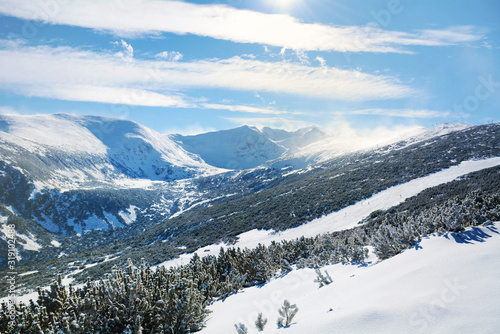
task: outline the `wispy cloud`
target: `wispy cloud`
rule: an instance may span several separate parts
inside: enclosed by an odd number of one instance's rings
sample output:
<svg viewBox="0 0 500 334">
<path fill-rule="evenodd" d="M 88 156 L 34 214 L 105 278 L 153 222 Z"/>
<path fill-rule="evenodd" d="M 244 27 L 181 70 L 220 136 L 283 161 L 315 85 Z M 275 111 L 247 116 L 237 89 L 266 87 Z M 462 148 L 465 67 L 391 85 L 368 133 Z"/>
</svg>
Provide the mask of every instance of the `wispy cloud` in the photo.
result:
<svg viewBox="0 0 500 334">
<path fill-rule="evenodd" d="M 304 114 L 300 112 L 282 111 L 273 109 L 248 106 L 238 105 L 214 104 L 201 104 L 202 107 L 208 109 L 221 110 L 225 110 L 235 112 L 252 113 L 257 114 L 280 115 L 297 115 Z"/>
<path fill-rule="evenodd" d="M 176 61 L 180 61 L 183 57 L 183 56 L 180 52 L 174 51 L 164 51 L 154 56 L 157 58 L 175 62 Z"/>
<path fill-rule="evenodd" d="M 317 60 L 321 65 L 322 66 L 326 66 L 326 60 L 322 57 L 318 56 L 314 59 Z"/>
<path fill-rule="evenodd" d="M 425 39 L 429 40 L 429 45 L 436 45 L 457 44 L 461 43 L 474 42 L 482 39 L 486 32 L 484 29 L 478 28 L 474 26 L 457 26 L 455 27 L 451 27 L 447 29 L 441 30 L 421 30 L 419 33 L 421 39 Z"/>
<path fill-rule="evenodd" d="M 389 109 L 375 108 L 366 109 L 349 111 L 344 111 L 336 112 L 336 114 L 368 115 L 389 116 L 393 117 L 414 118 L 435 118 L 458 117 L 465 117 L 465 115 L 460 115 L 453 113 L 449 111 L 442 111 L 423 109 Z"/>
<path fill-rule="evenodd" d="M 0 106 L 0 115 L 19 115 L 20 113 L 16 110 L 13 108 L 9 106 Z"/>
<path fill-rule="evenodd" d="M 329 148 L 331 152 L 325 151 L 326 156 L 330 156 L 332 152 L 336 152 L 331 148 L 336 148 L 341 152 L 345 150 L 359 150 L 378 146 L 380 147 L 424 133 L 426 129 L 419 126 L 405 126 L 401 125 L 389 126 L 367 127 L 360 127 L 341 118 L 324 125 L 324 128 L 331 136 L 328 141 L 319 143 L 324 149 Z"/>
<path fill-rule="evenodd" d="M 266 91 L 315 98 L 354 101 L 394 99 L 407 97 L 418 93 L 413 89 L 403 84 L 393 77 L 369 74 L 353 70 L 343 70 L 331 67 L 315 67 L 287 62 L 266 62 L 238 57 L 219 60 L 198 60 L 187 62 L 176 62 L 157 60 L 124 59 L 119 55 L 108 53 L 98 53 L 66 47 L 53 48 L 46 46 L 31 47 L 0 42 L 0 64 L 5 64 L 0 71 L 0 88 L 14 91 L 20 94 L 79 101 L 94 100 L 98 102 L 116 103 L 121 100 L 125 104 L 147 105 L 182 106 L 188 104 L 177 92 L 183 90 L 200 88 L 251 91 Z M 138 99 L 133 95 L 148 96 L 148 98 Z"/>
<path fill-rule="evenodd" d="M 134 51 L 132 46 L 125 41 L 123 40 L 119 41 L 121 42 L 114 42 L 114 45 L 120 46 L 122 47 L 122 51 L 118 52 L 117 55 L 123 59 L 129 61 L 133 59 Z"/>
<path fill-rule="evenodd" d="M 28 85 L 17 88 L 17 91 L 24 95 L 29 96 L 55 99 L 71 101 L 90 102 L 94 102 L 140 106 L 161 107 L 176 107 L 181 108 L 194 107 L 196 105 L 186 102 L 182 96 L 161 94 L 156 92 L 140 89 L 135 89 L 123 87 L 115 87 L 83 85 L 76 85 L 60 85 L 40 86 Z"/>
<path fill-rule="evenodd" d="M 313 23 L 304 23 L 288 15 L 267 14 L 248 10 L 242 10 L 220 4 L 202 5 L 178 1 L 138 0 L 76 0 L 60 2 L 55 1 L 49 5 L 45 2 L 10 0 L 2 0 L 0 4 L 0 13 L 29 20 L 40 20 L 47 23 L 76 26 L 111 32 L 119 37 L 141 34 L 156 34 L 164 32 L 179 34 L 191 34 L 242 43 L 254 43 L 291 49 L 308 51 L 373 52 L 383 53 L 387 52 L 412 53 L 403 46 L 422 45 L 427 46 L 448 45 L 466 42 L 478 41 L 484 38 L 484 33 L 471 26 L 409 32 L 390 31 L 370 26 L 336 26 Z"/>
</svg>

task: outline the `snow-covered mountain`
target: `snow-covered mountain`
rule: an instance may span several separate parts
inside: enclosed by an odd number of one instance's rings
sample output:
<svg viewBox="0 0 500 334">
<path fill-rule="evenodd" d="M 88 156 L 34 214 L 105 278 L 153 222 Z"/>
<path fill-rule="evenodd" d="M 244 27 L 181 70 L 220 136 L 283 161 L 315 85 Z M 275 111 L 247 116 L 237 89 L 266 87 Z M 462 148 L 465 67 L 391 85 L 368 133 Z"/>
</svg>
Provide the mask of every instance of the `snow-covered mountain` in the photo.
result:
<svg viewBox="0 0 500 334">
<path fill-rule="evenodd" d="M 319 129 L 315 128 L 304 135 L 318 140 L 310 140 L 309 144 L 301 146 L 295 146 L 295 149 L 290 149 L 288 154 L 268 163 L 275 167 L 293 166 L 294 168 L 299 169 L 345 155 L 360 152 L 383 150 L 394 150 L 403 148 L 416 143 L 466 129 L 471 126 L 464 124 L 444 124 L 434 129 L 428 129 L 424 127 L 415 127 L 403 128 L 399 130 L 377 129 L 364 133 L 360 133 L 349 129 L 325 136 Z"/>
<path fill-rule="evenodd" d="M 260 130 L 255 127 L 243 126 L 235 129 L 225 130 L 191 136 L 173 135 L 170 137 L 177 142 L 187 151 L 197 154 L 210 165 L 222 168 L 235 169 L 247 169 L 256 167 L 265 163 L 294 153 L 304 147 L 320 140 L 325 139 L 328 135 L 319 128 L 314 126 L 305 128 L 292 132 L 276 129 L 272 129 L 267 127 Z"/>
<path fill-rule="evenodd" d="M 199 155 L 205 161 L 211 165 L 223 168 L 236 169 L 244 169 L 256 167 L 269 160 L 276 159 L 286 152 L 285 148 L 271 140 L 256 128 L 248 126 L 243 126 L 235 129 L 212 132 L 191 136 L 173 135 L 171 138 L 177 142 L 186 150 Z"/>
<path fill-rule="evenodd" d="M 167 219 L 180 217 L 153 237 L 164 239 L 182 232 L 185 227 L 191 232 L 190 223 L 202 224 L 231 217 L 243 207 L 257 207 L 243 198 L 258 193 L 271 198 L 257 198 L 258 203 L 274 203 L 274 211 L 289 204 L 279 202 L 296 193 L 287 188 L 283 194 L 276 187 L 291 175 L 294 182 L 306 175 L 290 173 L 290 167 L 297 169 L 343 155 L 347 157 L 354 152 L 389 152 L 401 149 L 411 144 L 462 130 L 467 126 L 448 126 L 433 131 L 422 129 L 382 136 L 376 141 L 373 136 L 357 138 L 345 134 L 329 135 L 317 127 L 308 127 L 292 132 L 268 128 L 260 129 L 248 126 L 194 136 L 164 135 L 131 121 L 92 116 L 79 116 L 64 114 L 27 116 L 0 116 L 0 206 L 4 208 L 4 216 L 24 221 L 24 225 L 36 224 L 48 233 L 42 233 L 40 229 L 26 229 L 19 231 L 44 247 L 51 244 L 50 232 L 57 235 L 85 234 L 85 247 L 104 244 L 111 240 L 137 234 Z M 319 199 L 318 204 L 300 200 L 295 208 L 314 216 L 331 206 Z M 188 211 L 203 208 L 215 210 L 216 218 L 197 214 L 185 221 L 181 218 Z M 265 212 L 257 211 L 254 223 L 264 221 Z M 300 187 L 314 185 L 317 180 L 313 177 L 311 182 L 304 182 Z M 87 235 L 88 231 L 101 230 L 103 234 Z M 330 190 L 314 190 L 328 195 Z M 289 219 L 297 220 L 294 210 Z M 224 208 L 226 201 L 232 205 Z M 32 255 L 25 253 L 24 259 Z"/>
<path fill-rule="evenodd" d="M 215 175 L 227 171 L 208 165 L 198 156 L 186 151 L 166 136 L 131 121 L 91 116 L 79 116 L 64 114 L 49 115 L 19 116 L 0 115 L 0 203 L 11 209 L 12 213 L 24 219 L 32 220 L 51 232 L 62 234 L 82 233 L 97 229 L 102 230 L 124 227 L 140 221 L 161 220 L 202 200 L 202 195 L 190 181 L 205 176 Z"/>
<path fill-rule="evenodd" d="M 286 154 L 289 155 L 294 153 L 302 148 L 306 147 L 312 144 L 321 141 L 331 136 L 317 126 L 310 126 L 303 128 L 299 129 L 293 132 L 283 131 L 285 130 L 274 129 L 267 127 L 263 128 L 262 131 L 267 137 L 285 147 L 287 150 Z"/>
<path fill-rule="evenodd" d="M 166 181 L 190 178 L 198 176 L 215 174 L 222 171 L 207 164 L 197 156 L 186 151 L 167 137 L 132 121 L 112 119 L 92 116 L 79 116 L 62 114 L 52 115 L 18 116 L 0 116 L 0 148 L 2 155 L 2 160 L 20 168 L 41 184 L 53 187 L 76 188 L 96 182 L 108 182 L 113 183 L 118 179 L 146 179 L 156 181 Z"/>
</svg>

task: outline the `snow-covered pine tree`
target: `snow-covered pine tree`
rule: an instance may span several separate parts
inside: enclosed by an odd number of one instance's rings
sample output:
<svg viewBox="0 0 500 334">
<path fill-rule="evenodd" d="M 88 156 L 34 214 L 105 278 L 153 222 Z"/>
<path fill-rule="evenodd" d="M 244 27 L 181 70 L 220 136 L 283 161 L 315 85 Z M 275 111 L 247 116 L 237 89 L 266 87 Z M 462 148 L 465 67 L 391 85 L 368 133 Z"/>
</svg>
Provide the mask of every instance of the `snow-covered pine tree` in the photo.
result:
<svg viewBox="0 0 500 334">
<path fill-rule="evenodd" d="M 259 332 L 263 331 L 265 326 L 266 325 L 268 320 L 265 317 L 264 319 L 263 315 L 261 311 L 258 315 L 257 319 L 255 323 L 256 326 Z"/>
<path fill-rule="evenodd" d="M 238 334 L 246 334 L 248 333 L 248 329 L 247 328 L 244 324 L 240 323 L 239 324 L 235 324 L 234 326 Z"/>
<path fill-rule="evenodd" d="M 321 288 L 324 286 L 331 284 L 333 281 L 328 272 L 326 270 L 324 275 L 319 268 L 315 270 L 317 277 L 314 281 L 314 282 L 319 284 L 319 288 Z"/>
<path fill-rule="evenodd" d="M 277 323 L 278 328 L 281 328 L 286 327 L 290 325 L 294 317 L 297 313 L 299 309 L 298 308 L 294 303 L 293 305 L 287 300 L 285 300 L 282 307 L 279 310 L 280 317 L 278 318 Z"/>
<path fill-rule="evenodd" d="M 374 249 L 375 254 L 381 259 L 387 259 L 399 253 L 406 248 L 396 240 L 395 236 L 398 232 L 397 228 L 389 224 L 384 222 L 378 229 L 371 239 Z"/>
</svg>

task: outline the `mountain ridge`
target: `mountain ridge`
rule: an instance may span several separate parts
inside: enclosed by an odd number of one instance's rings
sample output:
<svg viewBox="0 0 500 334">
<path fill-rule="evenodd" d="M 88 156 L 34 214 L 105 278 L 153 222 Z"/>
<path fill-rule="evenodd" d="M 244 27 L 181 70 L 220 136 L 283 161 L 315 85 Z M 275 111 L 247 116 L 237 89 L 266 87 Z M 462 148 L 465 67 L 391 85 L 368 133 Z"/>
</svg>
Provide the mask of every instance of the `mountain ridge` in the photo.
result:
<svg viewBox="0 0 500 334">
<path fill-rule="evenodd" d="M 328 140 L 333 136 L 314 126 L 291 132 L 268 128 L 261 129 L 247 126 L 192 137 L 213 145 L 217 153 L 223 149 L 216 143 L 226 141 L 231 148 L 246 147 L 240 159 L 262 157 L 261 161 L 253 160 L 247 169 L 226 169 L 208 164 L 203 157 L 177 143 L 186 137 L 160 134 L 135 122 L 92 116 L 79 116 L 64 114 L 34 116 L 0 116 L 0 204 L 7 208 L 6 214 L 22 221 L 24 225 L 35 224 L 46 229 L 47 234 L 33 229 L 33 243 L 40 234 L 47 241 L 51 232 L 56 240 L 61 240 L 66 253 L 103 245 L 112 240 L 122 240 L 153 228 L 161 222 L 171 219 L 167 227 L 151 239 L 168 240 L 178 235 L 190 235 L 219 222 L 225 226 L 232 218 L 238 218 L 234 225 L 237 230 L 250 218 L 243 211 L 253 214 L 253 225 L 280 228 L 287 226 L 279 215 L 266 222 L 261 210 L 282 210 L 284 204 L 294 202 L 294 210 L 290 213 L 289 224 L 297 224 L 364 196 L 353 182 L 363 181 L 364 173 L 347 180 L 341 173 L 349 173 L 351 166 L 356 166 L 373 155 L 386 156 L 419 142 L 436 145 L 445 133 L 456 134 L 467 130 L 467 126 L 455 125 L 432 131 L 420 131 L 417 136 L 408 136 L 402 141 L 390 138 L 388 147 L 374 149 L 369 147 L 332 155 L 333 159 L 314 159 L 304 162 L 306 167 L 294 166 L 290 159 L 309 147 Z M 323 189 L 321 177 L 325 177 L 325 171 L 336 171 L 342 184 L 334 185 L 348 200 L 337 201 L 316 197 L 332 193 L 330 189 Z M 396 184 L 409 175 L 396 171 L 393 178 L 383 170 L 388 185 Z M 308 189 L 313 192 L 306 201 L 299 198 Z M 25 250 L 23 256 L 27 259 L 33 259 L 33 252 Z M 205 211 L 214 213 L 209 217 L 198 214 Z M 51 247 L 49 242 L 40 242 L 43 247 Z M 274 154 L 278 159 L 271 155 L 257 155 L 258 152 Z M 234 151 L 229 150 L 228 159 L 234 157 Z M 364 191 L 380 188 L 369 185 Z M 167 169 L 159 171 L 160 163 Z M 174 170 L 173 175 L 168 175 L 168 169 Z M 71 239 L 76 234 L 82 239 Z M 214 141 L 205 140 L 214 135 Z M 181 168 L 176 173 L 174 167 Z"/>
<path fill-rule="evenodd" d="M 286 165 L 281 168 L 263 165 L 251 169 L 235 170 L 188 179 L 161 181 L 133 178 L 121 179 L 113 184 L 97 184 L 93 187 L 75 189 L 37 188 L 32 176 L 6 161 L 0 161 L 0 226 L 15 221 L 19 229 L 19 247 L 21 259 L 19 265 L 31 270 L 40 270 L 41 274 L 26 277 L 27 281 L 47 277 L 49 268 L 56 265 L 63 273 L 67 273 L 66 263 L 79 263 L 90 266 L 78 278 L 88 275 L 95 276 L 114 265 L 121 265 L 129 258 L 136 262 L 143 258 L 154 264 L 167 260 L 186 252 L 192 252 L 204 246 L 235 242 L 240 234 L 253 229 L 262 229 L 280 231 L 299 226 L 363 200 L 390 187 L 425 176 L 469 160 L 499 157 L 500 126 L 496 124 L 469 127 L 453 126 L 437 130 L 438 137 L 429 136 L 429 132 L 387 146 L 357 151 L 299 169 Z M 495 171 L 485 174 L 495 185 Z M 5 235 L 0 242 L 0 247 L 6 248 Z M 287 133 L 277 132 L 283 140 Z M 248 126 L 244 131 L 256 131 Z M 39 156 L 46 160 L 54 156 Z M 0 150 L 6 150 L 1 144 Z"/>
<path fill-rule="evenodd" d="M 189 136 L 184 136 L 179 134 L 171 135 L 171 138 L 178 142 L 185 150 L 192 152 L 200 156 L 203 160 L 212 165 L 220 168 L 237 169 L 245 169 L 254 168 L 264 164 L 269 161 L 291 154 L 297 151 L 301 148 L 319 140 L 327 138 L 328 135 L 318 127 L 314 126 L 300 129 L 296 131 L 290 132 L 283 130 L 266 127 L 261 130 L 255 127 L 245 125 L 234 129 L 215 131 L 197 135 Z"/>
</svg>

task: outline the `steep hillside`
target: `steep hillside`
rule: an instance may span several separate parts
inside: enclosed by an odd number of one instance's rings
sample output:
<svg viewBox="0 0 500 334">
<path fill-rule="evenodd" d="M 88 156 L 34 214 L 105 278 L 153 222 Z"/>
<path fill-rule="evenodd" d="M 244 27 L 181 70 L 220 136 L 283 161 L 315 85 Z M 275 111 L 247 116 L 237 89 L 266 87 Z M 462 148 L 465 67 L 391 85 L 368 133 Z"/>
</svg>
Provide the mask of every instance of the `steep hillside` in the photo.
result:
<svg viewBox="0 0 500 334">
<path fill-rule="evenodd" d="M 22 328 L 61 329 L 69 325 L 91 332 L 113 329 L 121 333 L 130 329 L 152 332 L 164 328 L 175 334 L 187 328 L 194 333 L 204 328 L 209 332 L 225 332 L 236 326 L 243 332 L 255 332 L 254 324 L 270 333 L 277 330 L 272 324 L 264 325 L 269 316 L 276 317 L 278 330 L 303 333 L 306 327 L 320 333 L 329 333 L 333 328 L 346 332 L 364 332 L 369 328 L 379 332 L 407 330 L 441 332 L 446 328 L 454 328 L 454 332 L 471 327 L 489 330 L 497 326 L 495 284 L 496 272 L 487 269 L 498 268 L 489 264 L 498 262 L 497 242 L 491 243 L 498 231 L 491 219 L 500 220 L 500 195 L 496 187 L 492 194 L 473 192 L 461 199 L 455 198 L 424 212 L 423 216 L 399 215 L 406 220 L 386 222 L 380 227 L 395 233 L 388 240 L 379 238 L 363 226 L 348 231 L 257 246 L 252 249 L 231 248 L 221 249 L 217 256 L 194 256 L 182 266 L 149 268 L 144 262 L 137 268 L 131 260 L 123 269 L 116 267 L 97 280 L 78 287 L 64 288 L 69 279 L 58 276 L 48 290 L 38 290 L 38 301 L 16 306 L 2 305 L 0 312 L 0 328 L 7 333 L 16 333 Z M 369 244 L 379 256 L 379 246 L 386 241 L 404 246 L 378 264 L 373 253 L 367 258 Z M 13 307 L 19 316 L 18 328 L 8 328 L 8 313 Z M 436 240 L 436 235 L 445 235 L 437 246 L 426 252 L 428 238 Z M 479 326 L 474 320 L 465 317 L 474 313 L 483 320 Z M 289 302 L 290 296 L 303 305 L 298 308 Z M 80 270 L 97 264 L 79 262 Z M 24 301 L 37 296 L 32 294 L 21 297 Z M 337 304 L 342 307 L 331 307 L 332 295 Z M 216 312 L 209 317 L 208 305 Z M 463 271 L 464 263 L 467 268 L 474 267 L 473 271 Z M 259 313 L 264 322 L 255 323 Z M 410 300 L 401 298 L 401 294 L 412 296 Z M 324 268 L 336 270 L 331 276 Z M 32 276 L 37 272 L 26 272 L 25 276 Z M 456 320 L 456 312 L 465 314 Z M 439 298 L 429 299 L 439 291 Z M 353 323 L 348 320 L 353 316 L 358 320 Z M 436 319 L 440 325 L 432 329 Z M 101 262 L 110 262 L 107 255 Z M 356 299 L 361 291 L 361 303 Z M 319 317 L 326 310 L 327 316 Z M 443 213 L 436 218 L 435 212 Z M 444 288 L 439 283 L 443 278 Z"/>
<path fill-rule="evenodd" d="M 236 333 L 234 326 L 241 323 L 248 329 L 248 333 L 258 333 L 255 323 L 260 312 L 267 321 L 263 333 L 314 333 L 319 334 L 342 333 L 467 333 L 475 332 L 494 333 L 500 325 L 498 317 L 500 283 L 497 278 L 500 273 L 500 222 L 493 225 L 471 228 L 459 233 L 449 233 L 445 235 L 427 237 L 415 247 L 387 260 L 377 263 L 373 257 L 364 265 L 341 263 L 320 268 L 322 273 L 328 272 L 333 282 L 320 288 L 317 282 L 318 274 L 312 267 L 295 270 L 262 286 L 248 288 L 239 293 L 217 302 L 210 306 L 211 313 L 205 329 L 199 333 Z M 277 330 L 276 321 L 280 315 L 278 311 L 282 306 L 285 299 L 296 305 L 299 310 L 289 327 Z"/>
</svg>

